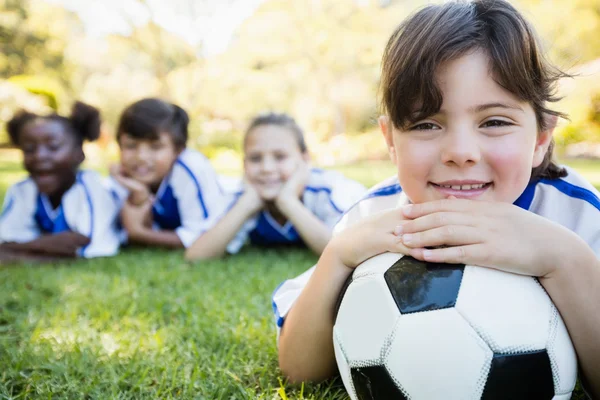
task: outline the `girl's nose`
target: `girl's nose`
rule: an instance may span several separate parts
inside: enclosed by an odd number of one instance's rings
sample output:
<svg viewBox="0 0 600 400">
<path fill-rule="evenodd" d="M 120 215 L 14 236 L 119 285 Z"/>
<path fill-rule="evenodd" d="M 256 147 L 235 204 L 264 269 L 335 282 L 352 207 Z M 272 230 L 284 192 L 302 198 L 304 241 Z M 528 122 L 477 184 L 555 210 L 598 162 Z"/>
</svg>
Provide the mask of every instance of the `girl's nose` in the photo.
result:
<svg viewBox="0 0 600 400">
<path fill-rule="evenodd" d="M 481 152 L 476 135 L 465 129 L 447 133 L 445 142 L 444 142 L 441 156 L 443 164 L 454 165 L 461 167 L 475 164 L 479 162 L 481 158 Z"/>
</svg>

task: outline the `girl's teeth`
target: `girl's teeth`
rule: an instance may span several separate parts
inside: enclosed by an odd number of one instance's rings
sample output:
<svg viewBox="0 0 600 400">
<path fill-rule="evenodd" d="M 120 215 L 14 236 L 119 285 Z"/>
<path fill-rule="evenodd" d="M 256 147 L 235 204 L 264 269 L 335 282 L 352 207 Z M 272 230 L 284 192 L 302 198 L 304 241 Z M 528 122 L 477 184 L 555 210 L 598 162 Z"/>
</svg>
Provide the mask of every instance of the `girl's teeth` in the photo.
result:
<svg viewBox="0 0 600 400">
<path fill-rule="evenodd" d="M 483 188 L 486 184 L 477 184 L 473 185 L 439 185 L 442 187 L 446 188 L 450 188 L 454 190 L 466 190 L 479 189 Z"/>
</svg>

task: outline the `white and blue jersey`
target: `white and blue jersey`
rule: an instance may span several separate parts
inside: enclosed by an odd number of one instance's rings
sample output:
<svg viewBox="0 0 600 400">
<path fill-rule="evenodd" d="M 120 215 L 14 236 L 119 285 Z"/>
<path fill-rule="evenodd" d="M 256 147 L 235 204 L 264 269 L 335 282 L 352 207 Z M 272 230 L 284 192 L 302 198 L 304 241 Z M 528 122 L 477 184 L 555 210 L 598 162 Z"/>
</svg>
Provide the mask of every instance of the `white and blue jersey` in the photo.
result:
<svg viewBox="0 0 600 400">
<path fill-rule="evenodd" d="M 111 256 L 117 254 L 120 242 L 117 221 L 119 210 L 112 200 L 110 192 L 103 186 L 101 177 L 97 173 L 89 171 L 79 171 L 75 183 L 63 196 L 60 204 L 57 208 L 53 208 L 47 196 L 38 192 L 35 182 L 29 178 L 10 187 L 6 196 L 2 213 L 0 217 L 0 242 L 11 242 L 24 243 L 34 240 L 44 234 L 56 234 L 69 231 L 81 234 L 89 238 L 91 242 L 77 251 L 79 256 L 88 258 L 104 256 Z"/>
<path fill-rule="evenodd" d="M 568 177 L 553 180 L 543 179 L 530 183 L 514 204 L 568 228 L 582 238 L 600 259 L 600 193 L 588 182 L 572 169 L 566 168 L 568 172 Z M 375 213 L 403 206 L 410 202 L 399 185 L 397 177 L 393 177 L 372 188 L 367 195 L 347 212 L 339 223 L 335 226 L 334 234 Z M 282 327 L 286 316 L 307 283 L 314 270 L 314 266 L 307 271 L 295 278 L 284 281 L 273 293 L 272 304 L 278 330 Z"/>
<path fill-rule="evenodd" d="M 207 158 L 200 153 L 190 149 L 185 149 L 178 157 L 170 171 L 163 180 L 156 194 L 152 209 L 153 217 L 153 229 L 175 231 L 182 243 L 187 249 L 196 239 L 212 225 L 217 216 L 221 215 L 227 204 L 227 199 L 218 182 L 218 177 Z M 128 196 L 128 190 L 111 178 L 109 182 L 116 204 L 121 207 Z"/>
<path fill-rule="evenodd" d="M 364 186 L 357 182 L 347 178 L 338 172 L 314 168 L 310 172 L 309 178 L 302 197 L 303 204 L 320 220 L 332 230 L 347 209 L 355 203 L 365 194 L 366 190 Z M 245 222 L 241 229 L 227 247 L 227 252 L 231 254 L 237 253 L 245 243 L 249 242 L 256 245 L 303 244 L 302 239 L 290 221 L 282 225 L 266 210 L 261 210 L 257 215 Z M 237 191 L 227 210 L 232 207 L 243 192 Z"/>
</svg>

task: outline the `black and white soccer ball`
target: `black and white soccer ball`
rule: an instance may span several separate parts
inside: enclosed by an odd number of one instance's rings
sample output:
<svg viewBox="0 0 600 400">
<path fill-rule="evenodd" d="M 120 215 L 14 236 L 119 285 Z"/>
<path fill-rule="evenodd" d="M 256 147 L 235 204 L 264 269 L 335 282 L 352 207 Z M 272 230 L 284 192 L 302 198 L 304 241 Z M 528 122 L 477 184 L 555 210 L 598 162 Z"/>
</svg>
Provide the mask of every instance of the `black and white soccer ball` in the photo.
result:
<svg viewBox="0 0 600 400">
<path fill-rule="evenodd" d="M 486 268 L 451 264 L 425 263 L 401 254 L 385 253 L 366 261 L 357 268 L 342 293 L 333 331 L 336 360 L 346 389 L 353 400 L 428 399 L 508 399 L 512 400 L 569 399 L 576 383 L 577 371 L 576 355 L 566 328 L 556 308 L 537 279 Z"/>
</svg>

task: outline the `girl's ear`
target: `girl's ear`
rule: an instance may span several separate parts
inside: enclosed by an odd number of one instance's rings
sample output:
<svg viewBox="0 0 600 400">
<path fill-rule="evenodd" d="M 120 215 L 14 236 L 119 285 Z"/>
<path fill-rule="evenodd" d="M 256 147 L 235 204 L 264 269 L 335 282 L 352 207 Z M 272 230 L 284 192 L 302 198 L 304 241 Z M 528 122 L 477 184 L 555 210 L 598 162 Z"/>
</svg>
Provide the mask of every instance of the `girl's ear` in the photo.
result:
<svg viewBox="0 0 600 400">
<path fill-rule="evenodd" d="M 536 144 L 534 152 L 533 157 L 532 167 L 535 168 L 541 165 L 544 160 L 549 147 L 552 142 L 553 132 L 557 124 L 558 117 L 550 114 L 544 114 L 545 122 L 546 129 L 538 133 Z"/>
<path fill-rule="evenodd" d="M 302 159 L 307 163 L 308 163 L 312 160 L 311 159 L 310 155 L 308 151 L 304 151 L 302 154 Z"/>
<path fill-rule="evenodd" d="M 394 144 L 393 139 L 393 127 L 390 121 L 388 116 L 383 115 L 379 117 L 378 121 L 380 129 L 384 137 L 390 158 L 393 163 L 396 164 L 396 157 Z"/>
</svg>

